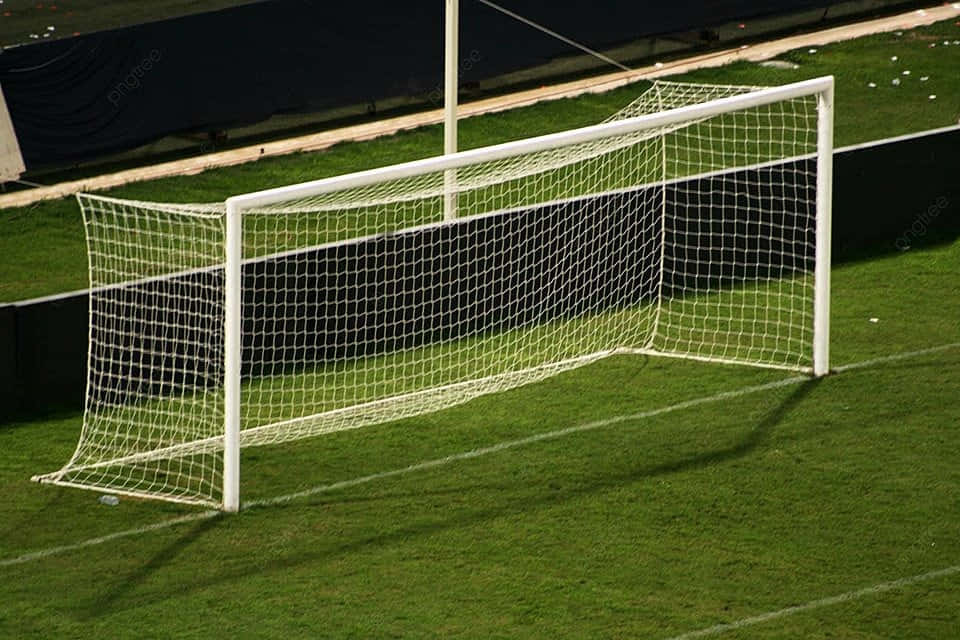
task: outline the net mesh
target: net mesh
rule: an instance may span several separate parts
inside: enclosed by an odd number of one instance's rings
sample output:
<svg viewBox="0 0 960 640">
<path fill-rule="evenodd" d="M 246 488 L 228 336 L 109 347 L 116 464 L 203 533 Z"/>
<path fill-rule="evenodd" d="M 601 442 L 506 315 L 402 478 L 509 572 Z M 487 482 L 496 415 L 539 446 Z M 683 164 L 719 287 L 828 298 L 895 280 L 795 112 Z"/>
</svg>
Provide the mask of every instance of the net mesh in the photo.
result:
<svg viewBox="0 0 960 640">
<path fill-rule="evenodd" d="M 408 417 L 539 380 L 614 353 L 651 353 L 806 370 L 811 364 L 815 207 L 816 98 L 811 96 L 578 144 L 302 198 L 243 212 L 241 446 L 268 444 Z M 223 421 L 224 205 L 167 205 L 82 196 L 92 277 L 89 379 L 83 433 L 72 461 L 46 481 L 213 504 L 220 500 Z M 753 91 L 753 87 L 697 85 L 659 81 L 610 120 L 619 120 Z M 457 218 L 445 221 L 445 205 L 453 201 Z"/>
</svg>

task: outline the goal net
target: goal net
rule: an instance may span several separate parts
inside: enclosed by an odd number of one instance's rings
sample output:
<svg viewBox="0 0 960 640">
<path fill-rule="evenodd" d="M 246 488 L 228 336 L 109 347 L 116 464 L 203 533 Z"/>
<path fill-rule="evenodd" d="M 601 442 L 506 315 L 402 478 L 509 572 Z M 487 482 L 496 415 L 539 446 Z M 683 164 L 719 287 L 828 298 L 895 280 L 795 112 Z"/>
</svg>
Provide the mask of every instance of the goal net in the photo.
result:
<svg viewBox="0 0 960 640">
<path fill-rule="evenodd" d="M 628 107 L 598 126 L 232 198 L 222 204 L 176 205 L 80 195 L 87 235 L 91 284 L 88 380 L 84 423 L 76 452 L 64 468 L 38 480 L 125 494 L 236 508 L 238 448 L 270 444 L 406 418 L 540 380 L 613 354 L 652 354 L 825 373 L 829 243 L 829 169 L 832 78 L 772 89 L 657 82 Z"/>
</svg>

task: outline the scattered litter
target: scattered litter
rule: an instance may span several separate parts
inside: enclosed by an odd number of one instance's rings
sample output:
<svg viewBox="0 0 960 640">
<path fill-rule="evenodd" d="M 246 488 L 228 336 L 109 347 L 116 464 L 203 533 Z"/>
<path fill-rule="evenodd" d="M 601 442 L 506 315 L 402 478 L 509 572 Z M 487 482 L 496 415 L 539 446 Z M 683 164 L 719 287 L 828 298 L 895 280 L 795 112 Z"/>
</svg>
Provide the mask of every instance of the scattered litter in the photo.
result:
<svg viewBox="0 0 960 640">
<path fill-rule="evenodd" d="M 115 506 L 119 504 L 119 500 L 117 496 L 106 494 L 99 497 L 98 501 L 102 504 L 110 506 Z"/>
<path fill-rule="evenodd" d="M 956 40 L 952 41 L 953 46 L 954 45 L 960 45 L 960 40 Z"/>
<path fill-rule="evenodd" d="M 902 73 L 902 75 L 906 76 L 911 74 L 911 71 L 909 70 L 904 70 Z"/>
<path fill-rule="evenodd" d="M 878 323 L 879 321 L 879 319 L 875 317 L 871 317 L 869 320 L 869 322 L 874 323 Z"/>
<path fill-rule="evenodd" d="M 39 35 L 37 34 L 30 34 L 29 38 L 30 37 L 32 39 L 38 39 L 39 37 Z"/>
<path fill-rule="evenodd" d="M 51 26 L 53 25 L 47 27 L 47 31 L 53 32 L 54 30 L 55 32 L 55 26 Z"/>
<path fill-rule="evenodd" d="M 749 48 L 748 47 L 748 45 L 744 44 L 739 47 L 741 50 Z"/>
<path fill-rule="evenodd" d="M 946 40 L 942 42 L 943 46 L 948 46 L 950 45 L 950 41 Z"/>
<path fill-rule="evenodd" d="M 814 54 L 818 51 L 817 50 L 816 48 L 812 48 L 808 50 L 809 55 L 810 54 Z"/>
<path fill-rule="evenodd" d="M 867 87 L 874 88 L 877 86 L 876 83 L 872 82 L 869 82 Z"/>
<path fill-rule="evenodd" d="M 790 70 L 799 68 L 799 65 L 788 61 L 776 60 L 768 60 L 760 63 L 760 66 L 777 69 L 788 69 Z"/>
<path fill-rule="evenodd" d="M 43 38 L 48 38 L 50 35 L 50 33 L 48 32 L 43 34 Z"/>
<path fill-rule="evenodd" d="M 899 37 L 903 35 L 903 33 L 902 31 L 898 31 L 894 34 Z"/>
<path fill-rule="evenodd" d="M 928 97 L 929 100 L 934 100 L 937 98 L 936 94 L 930 94 Z"/>
<path fill-rule="evenodd" d="M 895 78 L 890 82 L 895 86 L 896 86 L 900 85 L 900 81 L 901 82 L 899 78 Z"/>
<path fill-rule="evenodd" d="M 935 48 L 937 46 L 936 43 L 930 43 L 929 46 L 929 48 Z"/>
<path fill-rule="evenodd" d="M 661 68 L 664 66 L 662 62 L 656 62 L 654 66 L 659 69 L 660 68 Z"/>
<path fill-rule="evenodd" d="M 923 16 L 927 15 L 927 13 L 926 11 L 922 9 L 919 9 L 915 11 L 918 15 Z"/>
<path fill-rule="evenodd" d="M 929 78 L 929 76 L 921 76 L 920 79 L 921 82 L 926 82 Z"/>
<path fill-rule="evenodd" d="M 894 55 L 895 56 L 891 56 L 890 60 L 895 62 L 896 61 L 898 60 L 898 56 Z"/>
</svg>

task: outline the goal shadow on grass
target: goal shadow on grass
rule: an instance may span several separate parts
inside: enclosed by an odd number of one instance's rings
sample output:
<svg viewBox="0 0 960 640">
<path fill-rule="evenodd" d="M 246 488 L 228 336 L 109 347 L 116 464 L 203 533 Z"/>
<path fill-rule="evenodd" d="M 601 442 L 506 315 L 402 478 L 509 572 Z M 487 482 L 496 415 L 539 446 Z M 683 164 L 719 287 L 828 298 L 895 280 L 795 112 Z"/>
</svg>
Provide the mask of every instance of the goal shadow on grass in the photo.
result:
<svg viewBox="0 0 960 640">
<path fill-rule="evenodd" d="M 198 521 L 188 530 L 171 543 L 164 546 L 144 564 L 121 576 L 116 582 L 88 604 L 84 609 L 80 617 L 84 620 L 96 619 L 120 608 L 115 605 L 148 581 L 154 573 L 168 565 L 208 533 L 215 529 L 220 522 L 224 520 L 224 516 L 216 516 Z"/>
<path fill-rule="evenodd" d="M 268 564 L 258 559 L 235 569 L 214 568 L 210 576 L 197 575 L 195 565 L 191 580 L 177 584 L 176 591 L 167 592 L 160 589 L 150 595 L 152 599 L 184 595 L 184 593 L 272 572 L 283 572 L 303 565 L 404 541 L 462 527 L 474 525 L 505 516 L 524 514 L 645 479 L 702 469 L 748 456 L 768 441 L 773 430 L 807 398 L 821 383 L 823 379 L 812 379 L 801 383 L 782 401 L 775 406 L 754 426 L 732 445 L 679 458 L 675 460 L 647 467 L 642 466 L 632 471 L 595 477 L 564 491 L 551 490 L 547 481 L 532 497 L 505 502 L 497 506 L 432 522 L 398 527 L 388 532 L 341 542 L 330 540 L 323 550 L 294 553 L 288 557 L 273 557 Z M 84 608 L 86 618 L 93 619 L 128 607 L 123 603 L 130 597 L 130 607 L 141 601 L 145 594 L 131 595 L 148 583 L 151 575 L 175 560 L 203 537 L 218 527 L 225 518 L 215 517 L 196 524 L 188 531 L 153 555 L 147 563 L 117 578 L 116 582 Z M 337 502 L 355 502 L 396 499 L 410 494 L 406 493 L 392 493 L 371 498 L 325 499 L 321 496 L 313 499 L 251 509 L 249 514 L 265 510 L 275 513 L 294 509 L 317 508 Z M 436 491 L 418 491 L 417 496 L 439 495 L 463 492 L 461 488 Z"/>
</svg>

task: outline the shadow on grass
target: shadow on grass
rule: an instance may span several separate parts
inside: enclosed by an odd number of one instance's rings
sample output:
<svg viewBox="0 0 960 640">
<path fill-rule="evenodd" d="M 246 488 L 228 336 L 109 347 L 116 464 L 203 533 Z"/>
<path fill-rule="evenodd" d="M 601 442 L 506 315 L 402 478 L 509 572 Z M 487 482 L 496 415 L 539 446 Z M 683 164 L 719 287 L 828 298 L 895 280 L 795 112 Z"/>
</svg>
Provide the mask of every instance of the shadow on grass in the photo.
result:
<svg viewBox="0 0 960 640">
<path fill-rule="evenodd" d="M 33 409 L 28 409 L 5 411 L 0 407 L 0 431 L 8 430 L 12 431 L 18 428 L 29 427 L 43 423 L 73 420 L 81 421 L 83 417 L 82 409 L 62 406 L 52 406 L 47 408 Z"/>
<path fill-rule="evenodd" d="M 116 603 L 123 600 L 149 580 L 154 573 L 164 568 L 206 534 L 218 526 L 224 519 L 221 515 L 201 520 L 171 543 L 165 546 L 144 564 L 137 567 L 128 574 L 121 577 L 86 607 L 80 617 L 84 620 L 96 619 L 117 609 Z M 188 591 L 189 587 L 185 581 L 178 584 Z"/>
<path fill-rule="evenodd" d="M 320 550 L 271 558 L 267 563 L 257 554 L 251 554 L 251 561 L 233 569 L 213 569 L 214 573 L 206 576 L 198 575 L 188 582 L 179 582 L 171 589 L 158 588 L 148 596 L 151 602 L 250 577 L 278 573 L 311 563 L 330 559 L 471 525 L 514 514 L 525 514 L 641 480 L 705 468 L 748 456 L 769 440 L 772 431 L 814 391 L 821 381 L 813 379 L 802 383 L 732 446 L 692 455 L 649 467 L 641 467 L 631 472 L 599 476 L 567 490 L 555 491 L 546 484 L 531 497 L 464 514 L 455 514 L 439 521 L 398 527 L 391 531 L 327 546 Z M 159 552 L 149 562 L 117 581 L 105 594 L 88 604 L 86 617 L 95 618 L 118 610 L 134 607 L 146 594 L 135 600 L 130 597 L 131 592 L 145 584 L 152 574 L 173 560 L 224 519 L 214 518 L 200 523 Z M 311 502 L 269 507 L 275 514 L 288 509 L 316 508 L 335 503 L 370 502 L 370 498 L 325 499 L 321 497 Z M 418 490 L 417 497 L 457 493 L 462 494 L 462 487 L 434 492 Z M 400 498 L 407 494 L 378 495 L 378 500 Z"/>
</svg>

